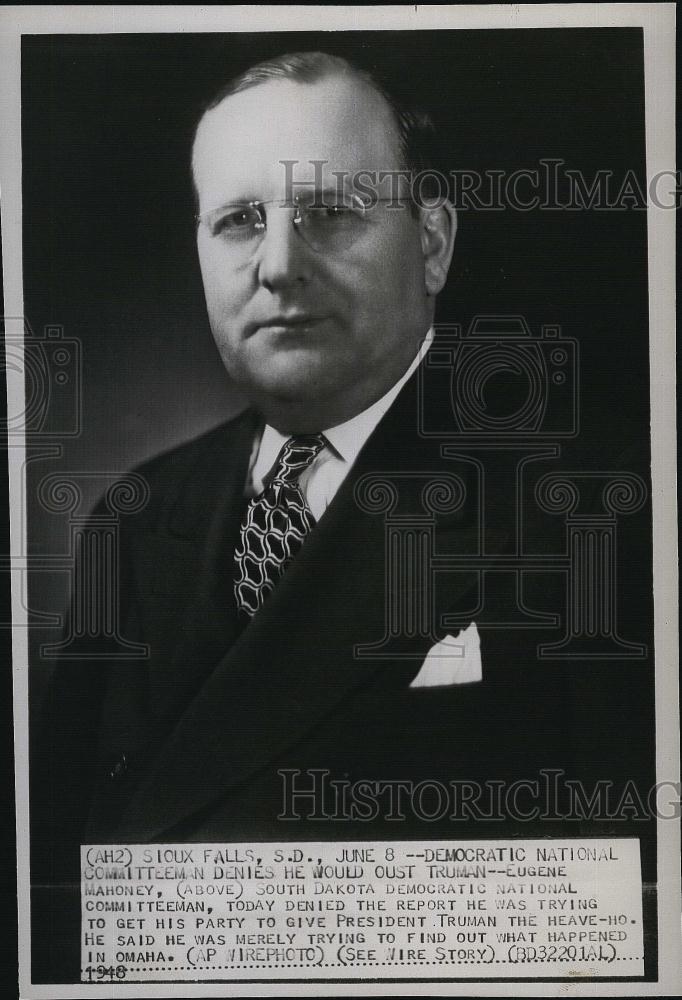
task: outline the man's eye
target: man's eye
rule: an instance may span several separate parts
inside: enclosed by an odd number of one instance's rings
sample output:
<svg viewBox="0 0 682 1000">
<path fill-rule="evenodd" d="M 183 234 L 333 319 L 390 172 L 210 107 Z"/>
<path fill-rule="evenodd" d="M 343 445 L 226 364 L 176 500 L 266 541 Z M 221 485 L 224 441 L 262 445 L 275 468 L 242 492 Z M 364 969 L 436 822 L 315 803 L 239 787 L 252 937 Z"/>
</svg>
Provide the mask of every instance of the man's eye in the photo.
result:
<svg viewBox="0 0 682 1000">
<path fill-rule="evenodd" d="M 347 221 L 351 218 L 357 215 L 357 211 L 353 206 L 346 204 L 334 204 L 336 205 L 325 206 L 315 212 L 319 212 L 319 216 L 327 220 L 333 221 Z"/>
<path fill-rule="evenodd" d="M 215 221 L 214 228 L 214 234 L 236 232 L 252 228 L 258 220 L 258 215 L 248 208 L 238 208 L 222 215 Z"/>
</svg>

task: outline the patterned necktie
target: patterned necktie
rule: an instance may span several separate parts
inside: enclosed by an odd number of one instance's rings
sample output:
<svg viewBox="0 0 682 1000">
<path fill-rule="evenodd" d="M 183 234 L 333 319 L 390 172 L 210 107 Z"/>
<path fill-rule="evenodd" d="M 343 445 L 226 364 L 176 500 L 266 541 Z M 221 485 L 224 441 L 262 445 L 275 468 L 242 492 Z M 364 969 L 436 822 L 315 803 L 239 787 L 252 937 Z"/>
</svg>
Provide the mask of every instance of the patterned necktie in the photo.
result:
<svg viewBox="0 0 682 1000">
<path fill-rule="evenodd" d="M 319 434 L 289 438 L 280 452 L 274 473 L 261 494 L 250 501 L 242 523 L 240 541 L 235 552 L 235 594 L 238 608 L 249 617 L 256 613 L 275 587 L 288 565 L 300 548 L 306 536 L 316 523 L 298 484 L 298 479 L 326 444 L 324 437 Z"/>
</svg>

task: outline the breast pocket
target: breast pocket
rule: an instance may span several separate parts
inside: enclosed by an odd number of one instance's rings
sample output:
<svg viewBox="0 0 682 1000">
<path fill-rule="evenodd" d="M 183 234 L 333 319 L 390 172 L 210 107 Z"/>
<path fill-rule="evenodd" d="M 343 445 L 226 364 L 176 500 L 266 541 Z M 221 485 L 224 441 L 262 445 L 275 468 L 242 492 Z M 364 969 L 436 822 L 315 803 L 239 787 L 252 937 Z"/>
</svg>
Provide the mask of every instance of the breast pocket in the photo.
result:
<svg viewBox="0 0 682 1000">
<path fill-rule="evenodd" d="M 472 622 L 468 627 L 460 632 L 457 636 L 447 635 L 429 650 L 421 668 L 410 684 L 410 689 L 437 688 L 451 687 L 457 685 L 479 683 L 483 680 L 483 670 L 480 639 L 476 624 Z"/>
</svg>

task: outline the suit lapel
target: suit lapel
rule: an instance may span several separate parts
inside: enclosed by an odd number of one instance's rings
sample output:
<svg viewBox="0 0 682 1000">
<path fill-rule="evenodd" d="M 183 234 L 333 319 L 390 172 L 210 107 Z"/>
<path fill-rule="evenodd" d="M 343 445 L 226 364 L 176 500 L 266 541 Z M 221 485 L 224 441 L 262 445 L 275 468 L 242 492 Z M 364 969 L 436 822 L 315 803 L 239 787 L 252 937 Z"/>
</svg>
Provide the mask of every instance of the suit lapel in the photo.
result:
<svg viewBox="0 0 682 1000">
<path fill-rule="evenodd" d="M 384 517 L 359 509 L 354 492 L 359 479 L 368 473 L 397 474 L 406 469 L 436 472 L 444 467 L 437 450 L 427 448 L 416 432 L 417 383 L 412 378 L 370 438 L 334 500 L 263 608 L 239 636 L 214 560 L 215 551 L 232 551 L 238 503 L 233 496 L 217 507 L 208 523 L 202 573 L 205 577 L 183 629 L 178 652 L 168 677 L 161 663 L 154 667 L 154 696 L 166 708 L 178 705 L 187 691 L 196 690 L 197 658 L 204 659 L 199 673 L 206 679 L 185 710 L 121 820 L 118 836 L 126 841 L 157 836 L 218 798 L 276 758 L 327 717 L 341 700 L 371 683 L 382 670 L 407 684 L 422 666 L 419 658 L 404 661 L 357 658 L 354 647 L 381 639 L 387 598 Z M 407 504 L 419 506 L 424 478 L 415 477 Z M 452 599 L 463 598 L 473 582 L 463 577 L 453 584 Z M 461 537 L 476 535 L 476 527 L 460 528 Z M 396 440 L 401 442 L 397 461 Z M 459 530 L 450 523 L 447 531 Z"/>
<path fill-rule="evenodd" d="M 153 642 L 149 674 L 149 707 L 153 714 L 174 721 L 216 664 L 234 642 L 238 632 L 237 614 L 232 585 L 232 554 L 245 504 L 244 487 L 257 419 L 255 415 L 248 410 L 232 428 L 229 439 L 220 441 L 191 472 L 167 514 L 165 531 L 145 540 L 154 553 L 155 565 L 151 620 L 163 623 L 163 629 Z"/>
</svg>

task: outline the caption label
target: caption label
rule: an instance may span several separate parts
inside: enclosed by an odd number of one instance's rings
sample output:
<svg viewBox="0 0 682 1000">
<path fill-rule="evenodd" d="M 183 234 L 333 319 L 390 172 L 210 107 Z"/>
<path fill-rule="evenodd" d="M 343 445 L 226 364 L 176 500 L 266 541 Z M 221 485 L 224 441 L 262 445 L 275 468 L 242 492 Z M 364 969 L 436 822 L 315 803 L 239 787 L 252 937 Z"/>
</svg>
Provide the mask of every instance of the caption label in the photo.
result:
<svg viewBox="0 0 682 1000">
<path fill-rule="evenodd" d="M 642 900 L 639 843 L 634 839 L 568 839 L 557 840 L 216 844 L 91 845 L 82 847 L 82 980 L 90 982 L 355 978 L 360 969 L 373 978 L 451 978 L 643 976 Z"/>
</svg>

